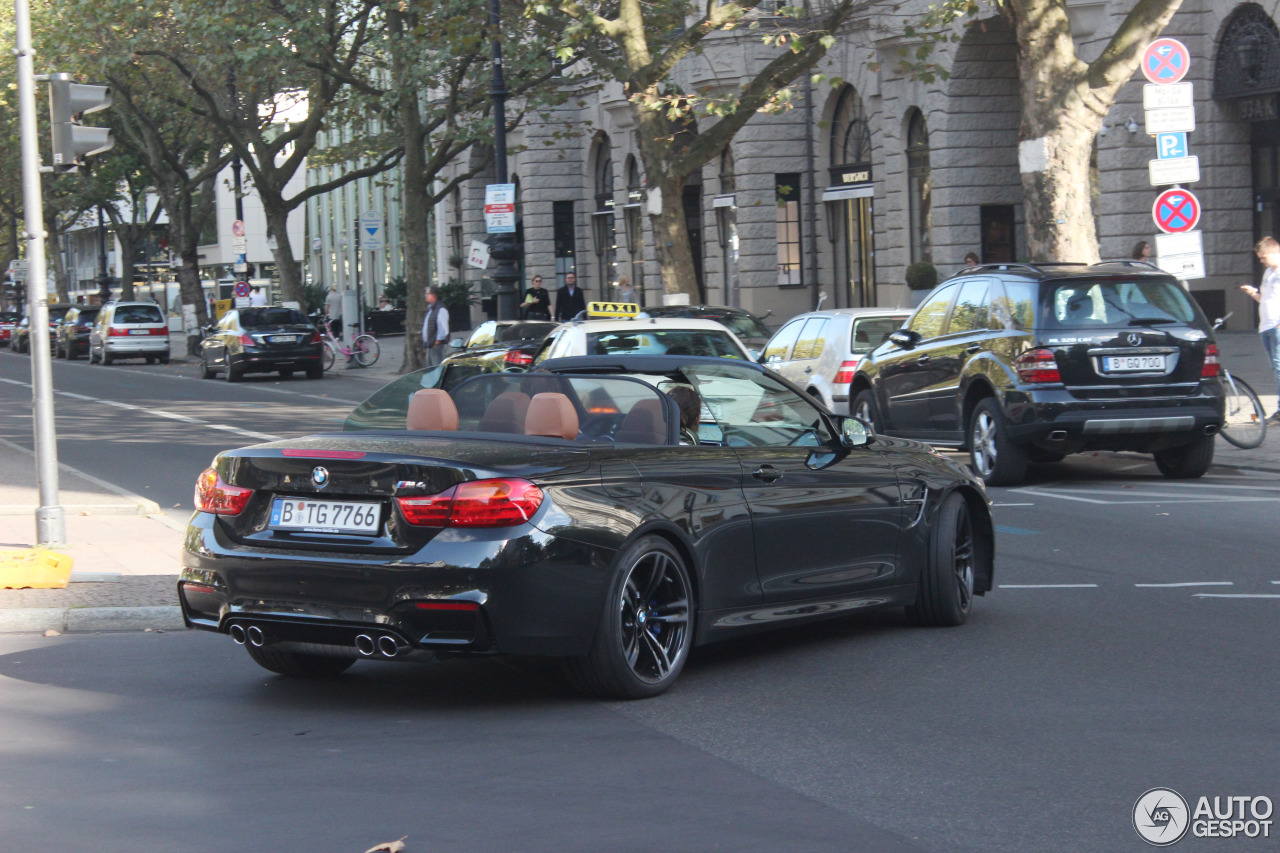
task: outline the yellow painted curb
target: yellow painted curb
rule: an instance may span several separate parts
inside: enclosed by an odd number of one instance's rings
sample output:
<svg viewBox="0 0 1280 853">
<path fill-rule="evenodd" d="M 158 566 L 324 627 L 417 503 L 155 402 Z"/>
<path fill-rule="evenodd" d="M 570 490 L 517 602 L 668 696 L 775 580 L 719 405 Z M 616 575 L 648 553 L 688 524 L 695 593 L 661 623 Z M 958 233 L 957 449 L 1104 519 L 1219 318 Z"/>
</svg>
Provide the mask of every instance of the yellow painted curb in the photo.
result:
<svg viewBox="0 0 1280 853">
<path fill-rule="evenodd" d="M 18 551 L 0 551 L 0 588 L 16 589 L 27 588 L 65 588 L 69 582 L 73 561 L 69 555 L 42 549 L 27 549 Z"/>
</svg>

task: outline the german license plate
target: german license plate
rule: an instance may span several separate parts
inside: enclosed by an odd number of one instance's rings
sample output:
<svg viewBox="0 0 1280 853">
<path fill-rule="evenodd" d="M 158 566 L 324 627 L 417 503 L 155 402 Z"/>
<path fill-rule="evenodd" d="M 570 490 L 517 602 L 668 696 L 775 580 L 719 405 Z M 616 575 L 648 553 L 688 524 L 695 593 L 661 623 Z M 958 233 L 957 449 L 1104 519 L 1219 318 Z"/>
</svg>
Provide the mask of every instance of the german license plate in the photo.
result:
<svg viewBox="0 0 1280 853">
<path fill-rule="evenodd" d="M 270 522 L 271 528 L 306 532 L 374 534 L 378 531 L 380 516 L 380 504 L 376 502 L 349 502 L 316 500 L 301 498 L 278 498 L 273 501 Z"/>
<path fill-rule="evenodd" d="M 130 335 L 150 335 L 150 330 L 146 329 L 130 329 L 129 332 Z"/>
<path fill-rule="evenodd" d="M 1165 355 L 1146 355 L 1138 356 L 1108 356 L 1103 358 L 1103 367 L 1106 372 L 1131 372 L 1164 371 L 1166 367 Z"/>
<path fill-rule="evenodd" d="M 273 343 L 297 343 L 297 336 L 291 335 L 275 335 L 268 337 L 268 342 Z"/>
</svg>

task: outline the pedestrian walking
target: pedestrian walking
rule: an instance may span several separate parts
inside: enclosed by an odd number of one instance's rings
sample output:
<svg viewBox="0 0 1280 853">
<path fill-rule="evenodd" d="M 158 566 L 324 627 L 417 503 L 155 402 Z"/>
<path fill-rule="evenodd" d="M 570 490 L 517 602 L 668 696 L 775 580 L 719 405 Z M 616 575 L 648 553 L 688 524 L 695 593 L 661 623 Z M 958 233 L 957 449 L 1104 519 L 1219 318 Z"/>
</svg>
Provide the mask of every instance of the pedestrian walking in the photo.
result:
<svg viewBox="0 0 1280 853">
<path fill-rule="evenodd" d="M 336 284 L 330 286 L 325 302 L 325 311 L 328 321 L 331 334 L 340 338 L 342 334 L 342 296 L 339 292 Z"/>
<path fill-rule="evenodd" d="M 565 286 L 558 289 L 556 298 L 555 317 L 557 321 L 566 322 L 573 319 L 580 313 L 586 310 L 585 298 L 576 283 L 576 275 L 573 271 L 565 274 Z"/>
<path fill-rule="evenodd" d="M 449 332 L 449 313 L 440 298 L 441 292 L 439 286 L 428 286 L 426 294 L 427 310 L 422 330 L 422 338 L 428 367 L 440 364 L 444 356 L 444 350 Z"/>
<path fill-rule="evenodd" d="M 1146 241 L 1138 241 L 1135 245 L 1132 251 L 1132 259 L 1149 262 L 1152 254 L 1151 245 Z"/>
<path fill-rule="evenodd" d="M 261 286 L 254 286 L 251 292 L 250 303 L 250 307 L 263 307 L 267 306 L 267 300 L 265 292 Z"/>
<path fill-rule="evenodd" d="M 550 308 L 550 294 L 543 285 L 543 278 L 539 275 L 534 275 L 531 281 L 531 285 L 526 291 L 525 300 L 522 306 L 525 319 L 547 321 L 551 319 Z"/>
<path fill-rule="evenodd" d="M 639 303 L 638 296 L 629 277 L 623 274 L 615 285 L 616 289 L 616 294 L 615 298 L 617 302 L 631 304 Z"/>
<path fill-rule="evenodd" d="M 1277 390 L 1280 394 L 1280 328 L 1280 243 L 1271 237 L 1264 237 L 1255 247 L 1257 257 L 1266 268 L 1259 288 L 1246 283 L 1239 287 L 1259 303 L 1259 333 L 1264 350 L 1277 378 Z M 1268 418 L 1268 423 L 1280 423 L 1280 408 Z"/>
</svg>

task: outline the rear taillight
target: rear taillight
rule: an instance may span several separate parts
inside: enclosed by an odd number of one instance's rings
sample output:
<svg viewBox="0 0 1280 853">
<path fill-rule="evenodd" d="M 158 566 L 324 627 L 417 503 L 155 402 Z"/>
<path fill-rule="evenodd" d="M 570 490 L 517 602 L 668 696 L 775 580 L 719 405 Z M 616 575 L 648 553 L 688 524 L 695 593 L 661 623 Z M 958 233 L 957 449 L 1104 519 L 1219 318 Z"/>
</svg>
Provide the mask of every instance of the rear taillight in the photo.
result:
<svg viewBox="0 0 1280 853">
<path fill-rule="evenodd" d="M 1062 381 L 1053 350 L 1041 348 L 1025 352 L 1015 359 L 1014 366 L 1022 383 L 1057 383 Z"/>
<path fill-rule="evenodd" d="M 834 384 L 847 384 L 851 382 L 856 371 L 859 361 L 856 359 L 843 361 L 834 379 Z"/>
<path fill-rule="evenodd" d="M 124 328 L 111 326 L 113 327 L 109 327 L 108 334 L 109 337 L 124 336 L 129 336 L 129 330 Z"/>
<path fill-rule="evenodd" d="M 318 332 L 314 332 L 308 344 L 317 344 L 322 343 L 322 335 Z"/>
<path fill-rule="evenodd" d="M 505 363 L 509 365 L 527 366 L 533 363 L 533 355 L 516 350 L 509 350 L 504 357 Z"/>
<path fill-rule="evenodd" d="M 1221 367 L 1219 357 L 1219 351 L 1215 344 L 1211 343 L 1207 345 L 1201 375 L 1202 378 L 1210 378 L 1219 376 Z"/>
<path fill-rule="evenodd" d="M 414 607 L 419 610 L 440 611 L 470 611 L 474 612 L 479 610 L 479 604 L 475 602 L 463 601 L 421 601 L 415 602 Z"/>
<path fill-rule="evenodd" d="M 543 493 L 537 486 L 525 480 L 506 478 L 473 481 L 462 483 L 436 495 L 424 496 L 404 496 L 395 498 L 405 519 L 411 525 L 423 527 L 504 527 L 525 523 L 536 513 L 543 500 Z"/>
<path fill-rule="evenodd" d="M 158 327 L 150 330 L 150 335 L 155 336 L 168 336 L 168 329 L 165 327 Z"/>
<path fill-rule="evenodd" d="M 242 333 L 239 337 L 239 340 L 242 345 L 248 347 L 252 347 L 257 345 L 256 341 L 246 333 Z"/>
<path fill-rule="evenodd" d="M 221 480 L 215 468 L 210 467 L 200 474 L 196 483 L 194 499 L 196 508 L 201 511 L 222 515 L 234 516 L 243 511 L 253 493 L 252 489 L 229 485 Z"/>
</svg>

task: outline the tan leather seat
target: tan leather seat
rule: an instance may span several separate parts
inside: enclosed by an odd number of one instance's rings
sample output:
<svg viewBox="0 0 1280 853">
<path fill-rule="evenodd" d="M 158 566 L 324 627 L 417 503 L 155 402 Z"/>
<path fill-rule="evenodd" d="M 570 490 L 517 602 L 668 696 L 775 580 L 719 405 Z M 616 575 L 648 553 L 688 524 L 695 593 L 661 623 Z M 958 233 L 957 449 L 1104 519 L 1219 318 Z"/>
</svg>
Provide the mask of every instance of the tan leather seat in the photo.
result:
<svg viewBox="0 0 1280 853">
<path fill-rule="evenodd" d="M 427 431 L 457 431 L 459 422 L 458 411 L 451 397 L 442 389 L 423 389 L 416 392 L 411 398 L 407 415 L 407 429 Z"/>
<path fill-rule="evenodd" d="M 525 433 L 526 414 L 530 404 L 530 396 L 524 393 L 515 391 L 508 391 L 500 394 L 489 404 L 478 426 L 479 431 L 503 433 L 520 435 Z"/>
<path fill-rule="evenodd" d="M 661 401 L 654 399 L 639 400 L 624 417 L 614 437 L 616 442 L 655 445 L 665 444 L 667 434 L 665 418 Z"/>
<path fill-rule="evenodd" d="M 562 393 L 537 393 L 530 402 L 525 421 L 524 434 L 529 435 L 555 437 L 572 440 L 577 437 L 579 429 L 579 421 L 577 413 L 568 397 Z"/>
</svg>

